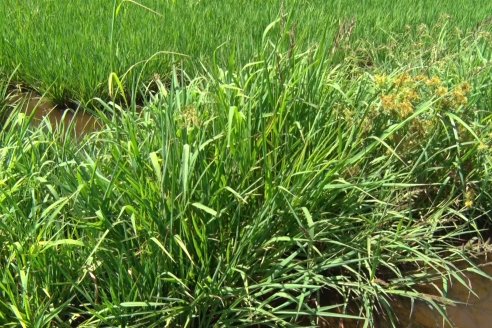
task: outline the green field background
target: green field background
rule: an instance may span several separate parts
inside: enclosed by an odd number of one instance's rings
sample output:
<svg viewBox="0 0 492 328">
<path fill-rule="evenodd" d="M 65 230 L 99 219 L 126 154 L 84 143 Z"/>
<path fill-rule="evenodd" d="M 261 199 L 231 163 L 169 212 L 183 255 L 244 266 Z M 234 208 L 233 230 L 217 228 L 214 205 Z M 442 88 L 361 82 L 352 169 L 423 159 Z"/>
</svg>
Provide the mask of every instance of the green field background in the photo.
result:
<svg viewBox="0 0 492 328">
<path fill-rule="evenodd" d="M 8 75 L 18 68 L 15 79 L 43 92 L 47 92 L 56 100 L 71 99 L 87 99 L 105 93 L 108 76 L 112 72 L 121 75 L 132 65 L 160 51 L 181 53 L 190 57 L 167 54 L 158 55 L 144 72 L 144 78 L 149 79 L 154 73 L 165 74 L 176 61 L 183 63 L 191 72 L 199 61 L 206 63 L 215 60 L 225 64 L 241 65 L 251 60 L 262 46 L 262 35 L 266 27 L 282 13 L 290 13 L 288 27 L 296 31 L 296 45 L 301 48 L 319 43 L 326 35 L 329 44 L 336 33 L 340 24 L 353 17 L 358 20 L 351 41 L 363 39 L 379 44 L 388 40 L 389 33 L 402 31 L 407 26 L 416 27 L 421 24 L 433 25 L 445 14 L 450 15 L 455 27 L 465 29 L 472 28 L 485 19 L 492 11 L 492 2 L 479 0 L 439 1 L 426 0 L 422 1 L 350 0 L 343 1 L 307 0 L 274 1 L 242 0 L 207 1 L 191 0 L 174 1 L 142 0 L 138 3 L 104 0 L 77 0 L 73 1 L 43 0 L 14 1 L 6 0 L 0 2 L 0 11 L 3 17 L 0 21 L 0 73 Z M 116 15 L 114 9 L 121 4 L 120 9 Z"/>
</svg>

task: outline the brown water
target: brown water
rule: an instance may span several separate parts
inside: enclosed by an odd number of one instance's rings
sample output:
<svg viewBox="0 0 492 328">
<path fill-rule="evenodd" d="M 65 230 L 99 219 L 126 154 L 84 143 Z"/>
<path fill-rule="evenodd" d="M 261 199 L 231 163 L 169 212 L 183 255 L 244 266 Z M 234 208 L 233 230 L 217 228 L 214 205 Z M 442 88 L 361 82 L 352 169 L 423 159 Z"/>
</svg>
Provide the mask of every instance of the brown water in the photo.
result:
<svg viewBox="0 0 492 328">
<path fill-rule="evenodd" d="M 430 308 L 428 304 L 422 301 L 417 301 L 412 305 L 410 301 L 406 299 L 394 299 L 392 303 L 393 309 L 398 319 L 398 323 L 395 327 L 410 328 L 447 328 L 451 327 L 462 328 L 487 328 L 492 327 L 492 280 L 476 273 L 466 273 L 466 277 L 464 280 L 468 288 L 464 286 L 456 280 L 452 280 L 445 296 L 457 302 L 457 304 L 446 306 L 446 312 L 450 323 L 445 322 L 437 311 Z M 347 320 L 340 320 L 336 319 L 323 321 L 319 326 L 326 328 L 330 327 L 341 328 L 361 328 L 365 325 L 363 321 Z M 488 257 L 483 257 L 477 262 L 481 270 L 487 275 L 492 276 L 492 253 L 489 253 Z M 442 284 L 437 283 L 421 286 L 416 289 L 431 296 L 440 297 L 437 287 L 442 290 Z M 386 318 L 380 316 L 377 318 L 376 327 L 381 328 L 389 328 L 391 326 Z M 458 265 L 459 269 L 464 269 L 465 265 Z"/>
<path fill-rule="evenodd" d="M 73 125 L 74 131 L 77 138 L 81 138 L 86 134 L 97 130 L 102 127 L 102 123 L 93 116 L 81 110 L 74 110 L 57 106 L 50 101 L 32 93 L 24 92 L 13 92 L 8 99 L 9 105 L 21 105 L 21 111 L 30 117 L 32 114 L 32 123 L 34 126 L 38 126 L 44 118 L 48 119 L 53 127 L 66 127 Z"/>
<path fill-rule="evenodd" d="M 431 310 L 424 302 L 418 302 L 414 304 L 413 311 L 410 302 L 400 302 L 395 304 L 395 309 L 403 327 L 424 328 L 436 328 L 449 327 L 466 328 L 470 327 L 483 328 L 492 327 L 492 281 L 484 276 L 474 273 L 467 273 L 465 281 L 467 287 L 455 280 L 452 280 L 450 288 L 446 296 L 451 299 L 457 302 L 457 304 L 447 306 L 446 311 L 451 324 L 445 323 L 441 317 L 435 310 Z M 482 259 L 481 268 L 487 275 L 492 276 L 492 264 L 489 259 Z M 439 295 L 435 286 L 427 285 L 420 288 L 421 291 L 433 295 Z M 381 327 L 388 326 L 383 324 Z"/>
</svg>

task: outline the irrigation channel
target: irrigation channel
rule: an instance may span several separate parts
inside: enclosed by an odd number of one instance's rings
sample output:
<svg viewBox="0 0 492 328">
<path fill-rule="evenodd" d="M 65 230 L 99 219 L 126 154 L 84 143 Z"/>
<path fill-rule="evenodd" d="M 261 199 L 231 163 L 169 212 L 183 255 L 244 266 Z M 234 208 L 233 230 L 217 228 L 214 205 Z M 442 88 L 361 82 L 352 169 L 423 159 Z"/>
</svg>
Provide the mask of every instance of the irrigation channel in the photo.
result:
<svg viewBox="0 0 492 328">
<path fill-rule="evenodd" d="M 81 138 L 88 133 L 100 129 L 102 126 L 101 122 L 91 115 L 82 111 L 70 109 L 61 109 L 49 100 L 32 92 L 15 91 L 11 93 L 8 101 L 13 106 L 20 106 L 21 110 L 28 116 L 32 116 L 32 120 L 31 123 L 35 126 L 39 125 L 45 117 L 53 127 L 62 126 L 67 127 L 73 124 L 76 137 Z"/>
<path fill-rule="evenodd" d="M 399 322 L 399 327 L 414 328 L 440 328 L 449 327 L 466 328 L 470 327 L 481 328 L 492 327 L 492 280 L 486 277 L 486 275 L 492 276 L 492 250 L 476 258 L 476 265 L 483 271 L 483 275 L 476 273 L 468 273 L 463 281 L 468 287 L 457 281 L 452 280 L 445 296 L 449 299 L 454 300 L 455 304 L 446 306 L 448 318 L 452 324 L 446 323 L 438 312 L 432 309 L 423 301 L 410 302 L 409 300 L 393 299 L 392 306 Z M 61 109 L 39 95 L 29 92 L 18 92 L 11 94 L 9 102 L 14 106 L 19 105 L 25 114 L 33 117 L 31 122 L 35 127 L 44 119 L 48 119 L 53 126 L 68 126 L 72 123 L 77 138 L 81 138 L 88 133 L 101 129 L 103 126 L 101 122 L 93 116 L 87 113 L 70 109 Z M 363 321 L 333 320 L 320 321 L 320 327 L 357 328 L 365 326 Z M 443 286 L 439 279 L 435 283 L 424 285 L 417 288 L 420 292 L 427 294 L 431 299 L 438 300 L 441 296 L 438 290 L 443 290 Z M 375 327 L 384 328 L 392 327 L 387 318 L 380 316 Z M 459 269 L 466 269 L 463 264 L 456 264 Z"/>
<path fill-rule="evenodd" d="M 423 301 L 411 302 L 407 299 L 394 298 L 391 303 L 392 308 L 398 320 L 397 327 L 406 328 L 485 328 L 492 327 L 492 280 L 486 276 L 492 276 L 492 252 L 489 248 L 487 253 L 477 257 L 474 263 L 481 270 L 482 274 L 467 272 L 463 281 L 466 285 L 455 280 L 450 281 L 445 297 L 454 301 L 454 304 L 445 306 L 449 322 L 445 322 L 440 314 Z M 325 320 L 320 326 L 324 328 L 336 327 L 341 328 L 361 328 L 365 326 L 363 321 L 341 319 Z M 444 289 L 440 279 L 436 279 L 436 281 L 416 288 L 419 292 L 427 294 L 429 299 L 438 300 L 442 295 L 438 293 Z M 388 318 L 376 314 L 375 328 L 388 328 L 392 327 Z M 463 262 L 457 265 L 458 270 L 465 270 L 466 266 Z"/>
<path fill-rule="evenodd" d="M 447 313 L 450 320 L 455 327 L 460 328 L 466 328 L 471 327 L 484 328 L 492 326 L 492 281 L 486 277 L 475 273 L 467 273 L 465 281 L 469 288 L 467 288 L 457 281 L 452 281 L 446 296 L 450 299 L 455 300 L 457 304 L 447 306 Z M 417 302 L 412 305 L 408 302 L 395 302 L 394 307 L 395 312 L 402 323 L 402 327 L 422 328 L 453 327 L 444 323 L 441 316 L 435 311 L 433 311 L 423 302 Z M 492 252 L 477 259 L 477 263 L 485 274 L 492 275 Z M 438 295 L 436 287 L 437 285 L 441 290 L 443 286 L 436 283 L 436 285 L 429 285 L 421 286 L 420 291 L 432 295 Z M 383 323 L 380 328 L 385 328 L 389 326 Z"/>
</svg>

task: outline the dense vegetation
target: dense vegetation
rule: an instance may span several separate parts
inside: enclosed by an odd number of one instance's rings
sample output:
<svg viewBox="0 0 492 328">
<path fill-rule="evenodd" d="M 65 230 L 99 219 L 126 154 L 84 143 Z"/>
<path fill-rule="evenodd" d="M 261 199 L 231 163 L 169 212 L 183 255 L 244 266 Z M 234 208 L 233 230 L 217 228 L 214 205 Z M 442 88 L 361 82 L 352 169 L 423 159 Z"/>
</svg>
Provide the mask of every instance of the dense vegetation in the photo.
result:
<svg viewBox="0 0 492 328">
<path fill-rule="evenodd" d="M 435 279 L 464 281 L 455 264 L 479 251 L 474 241 L 488 238 L 492 204 L 491 181 L 492 109 L 491 28 L 482 18 L 489 4 L 482 1 L 464 1 L 436 6 L 431 0 L 415 6 L 408 0 L 388 8 L 385 1 L 354 1 L 354 8 L 340 2 L 297 1 L 296 11 L 287 0 L 284 15 L 277 2 L 231 1 L 219 7 L 214 1 L 140 1 L 162 15 L 164 19 L 127 0 L 110 28 L 114 5 L 102 0 L 61 6 L 57 1 L 0 2 L 0 9 L 8 14 L 0 28 L 4 33 L 1 56 L 0 106 L 4 118 L 0 141 L 0 324 L 6 327 L 65 327 L 124 326 L 171 327 L 336 325 L 330 318 L 351 318 L 373 327 L 376 314 L 387 313 L 398 328 L 397 318 L 391 318 L 391 303 L 398 298 L 416 298 L 443 312 L 447 291 L 435 298 L 417 291 L 418 284 Z M 18 81 L 55 97 L 67 92 L 96 113 L 104 128 L 77 140 L 71 127 L 51 126 L 47 119 L 36 129 L 22 110 L 22 104 L 12 102 L 12 88 Z M 132 64 L 160 50 L 186 53 L 191 64 L 167 61 L 168 56 L 157 56 L 138 83 L 138 74 L 120 84 L 122 73 Z M 338 29 L 336 12 L 341 17 L 358 16 L 354 31 L 350 19 Z M 39 9 L 38 15 L 23 16 L 24 8 Z M 215 47 L 226 41 L 233 45 L 214 54 Z M 450 11 L 456 18 L 439 17 L 441 10 Z M 151 81 L 144 75 L 162 69 Z M 417 18 L 432 25 L 420 25 L 411 20 Z"/>
<path fill-rule="evenodd" d="M 108 75 L 113 71 L 121 78 L 130 67 L 140 62 L 133 70 L 137 74 L 126 78 L 126 85 L 132 85 L 143 67 L 143 79 L 148 81 L 155 73 L 168 77 L 172 64 L 185 65 L 189 74 L 202 70 L 199 61 L 224 67 L 232 65 L 237 69 L 251 61 L 262 45 L 262 35 L 267 26 L 281 15 L 289 14 L 289 25 L 301 50 L 318 43 L 324 38 L 332 41 L 337 33 L 339 24 L 356 20 L 356 27 L 349 41 L 362 39 L 379 44 L 391 40 L 391 32 L 400 32 L 408 28 L 417 29 L 420 24 L 435 25 L 441 16 L 447 14 L 452 16 L 452 26 L 463 30 L 474 28 L 492 12 L 492 2 L 480 0 L 463 0 L 447 1 L 437 4 L 435 0 L 403 0 L 392 2 L 385 0 L 338 0 L 334 1 L 316 0 L 230 0 L 224 1 L 176 0 L 141 0 L 137 2 L 125 0 L 72 0 L 69 5 L 51 0 L 32 1 L 19 1 L 5 0 L 0 2 L 0 12 L 5 18 L 0 21 L 0 71 L 8 75 L 19 65 L 16 76 L 17 82 L 23 82 L 43 93 L 47 92 L 58 102 L 89 100 L 107 94 Z M 142 62 L 159 52 L 144 69 Z"/>
</svg>

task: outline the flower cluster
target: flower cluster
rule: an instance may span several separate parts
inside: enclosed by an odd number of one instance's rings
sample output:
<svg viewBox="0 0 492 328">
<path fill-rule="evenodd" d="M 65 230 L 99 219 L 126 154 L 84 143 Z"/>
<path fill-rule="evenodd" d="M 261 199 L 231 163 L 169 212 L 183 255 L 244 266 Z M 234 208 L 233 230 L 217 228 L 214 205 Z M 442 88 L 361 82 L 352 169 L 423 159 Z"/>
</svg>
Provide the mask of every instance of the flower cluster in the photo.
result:
<svg viewBox="0 0 492 328">
<path fill-rule="evenodd" d="M 426 105 L 430 110 L 422 112 L 411 119 L 406 126 L 390 137 L 394 146 L 398 145 L 403 153 L 409 153 L 419 144 L 414 141 L 420 138 L 426 138 L 438 124 L 441 111 L 462 111 L 468 104 L 468 98 L 472 90 L 470 83 L 464 82 L 455 84 L 449 83 L 449 79 L 444 79 L 437 75 L 421 74 L 412 74 L 408 72 L 404 72 L 397 75 L 376 74 L 371 77 L 372 84 L 378 101 L 372 107 L 362 126 L 364 132 L 377 133 L 377 131 L 367 131 L 367 127 L 376 128 L 400 122 L 414 115 L 417 108 L 425 102 L 430 102 Z"/>
<path fill-rule="evenodd" d="M 400 154 L 404 153 L 411 157 L 411 153 L 419 147 L 417 140 L 424 140 L 434 133 L 436 128 L 442 127 L 442 111 L 453 111 L 461 115 L 473 111 L 460 112 L 469 107 L 468 97 L 472 91 L 472 86 L 467 82 L 450 83 L 451 79 L 445 79 L 440 76 L 427 74 L 415 74 L 411 72 L 402 72 L 397 75 L 387 74 L 381 74 L 368 75 L 367 85 L 372 91 L 369 98 L 355 102 L 345 101 L 336 104 L 333 109 L 348 126 L 357 125 L 364 136 L 379 135 L 385 131 L 391 125 L 406 121 L 407 123 L 389 136 L 388 142 L 391 147 L 397 147 Z M 461 131 L 460 137 L 467 135 L 468 131 Z M 419 108 L 426 109 L 416 113 Z M 461 125 L 457 128 L 462 129 Z"/>
<path fill-rule="evenodd" d="M 436 109 L 445 109 L 447 110 L 458 109 L 468 104 L 468 97 L 471 92 L 471 86 L 468 82 L 464 82 L 450 89 L 438 76 L 427 76 L 422 74 L 414 76 L 404 73 L 392 78 L 385 75 L 374 75 L 374 85 L 380 92 L 380 98 L 382 111 L 386 114 L 393 115 L 400 119 L 406 118 L 412 114 L 416 106 L 421 99 L 430 99 L 434 98 L 438 99 Z"/>
</svg>

